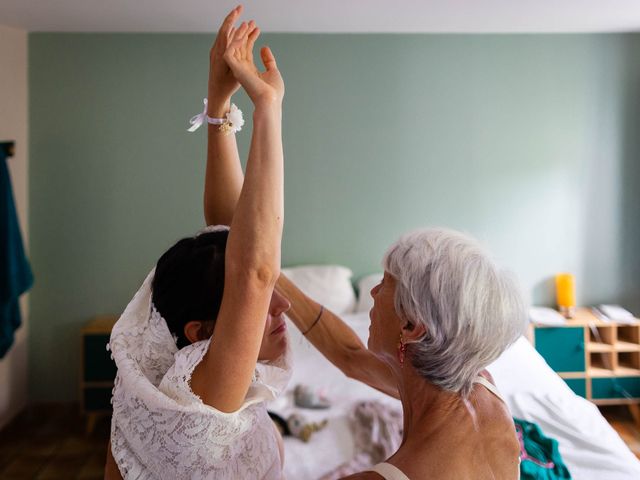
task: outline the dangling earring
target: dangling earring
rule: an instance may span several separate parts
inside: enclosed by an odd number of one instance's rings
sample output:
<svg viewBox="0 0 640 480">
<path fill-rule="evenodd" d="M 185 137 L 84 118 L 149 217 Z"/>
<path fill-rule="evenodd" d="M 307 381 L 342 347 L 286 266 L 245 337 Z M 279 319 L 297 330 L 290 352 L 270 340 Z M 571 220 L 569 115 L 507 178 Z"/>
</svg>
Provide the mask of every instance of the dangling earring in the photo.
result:
<svg viewBox="0 0 640 480">
<path fill-rule="evenodd" d="M 400 335 L 400 340 L 398 344 L 398 357 L 401 367 L 403 366 L 406 349 L 406 344 L 404 343 L 402 333 Z"/>
</svg>

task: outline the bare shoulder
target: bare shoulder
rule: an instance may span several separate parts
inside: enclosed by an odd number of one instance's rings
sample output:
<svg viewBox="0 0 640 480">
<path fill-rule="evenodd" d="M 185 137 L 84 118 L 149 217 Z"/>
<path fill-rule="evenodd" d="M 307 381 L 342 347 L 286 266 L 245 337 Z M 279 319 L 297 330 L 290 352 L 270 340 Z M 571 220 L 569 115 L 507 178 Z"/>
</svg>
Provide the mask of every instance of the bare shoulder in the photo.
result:
<svg viewBox="0 0 640 480">
<path fill-rule="evenodd" d="M 480 375 L 487 379 L 490 382 L 495 385 L 495 381 L 493 377 L 489 371 L 485 369 L 481 373 L 480 371 Z"/>
<path fill-rule="evenodd" d="M 351 475 L 347 477 L 344 477 L 340 480 L 379 480 L 384 478 L 378 474 L 378 473 L 370 471 L 364 471 L 366 472 L 362 472 Z"/>
</svg>

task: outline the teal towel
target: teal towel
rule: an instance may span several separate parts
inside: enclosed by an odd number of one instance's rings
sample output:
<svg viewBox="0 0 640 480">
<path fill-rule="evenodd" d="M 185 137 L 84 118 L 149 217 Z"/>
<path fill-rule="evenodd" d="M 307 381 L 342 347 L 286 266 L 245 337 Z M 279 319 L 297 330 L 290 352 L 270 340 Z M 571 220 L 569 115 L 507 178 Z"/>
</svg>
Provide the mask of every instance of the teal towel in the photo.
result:
<svg viewBox="0 0 640 480">
<path fill-rule="evenodd" d="M 33 275 L 28 261 L 25 255 L 14 203 L 12 188 L 4 150 L 0 148 L 0 358 L 4 357 L 13 343 L 15 330 L 21 325 L 21 318 L 18 297 L 33 285 Z"/>
<path fill-rule="evenodd" d="M 513 417 L 520 444 L 521 452 L 521 462 L 520 466 L 521 474 L 521 480 L 570 480 L 571 476 L 559 453 L 557 440 L 550 438 L 545 435 L 537 424 Z"/>
</svg>

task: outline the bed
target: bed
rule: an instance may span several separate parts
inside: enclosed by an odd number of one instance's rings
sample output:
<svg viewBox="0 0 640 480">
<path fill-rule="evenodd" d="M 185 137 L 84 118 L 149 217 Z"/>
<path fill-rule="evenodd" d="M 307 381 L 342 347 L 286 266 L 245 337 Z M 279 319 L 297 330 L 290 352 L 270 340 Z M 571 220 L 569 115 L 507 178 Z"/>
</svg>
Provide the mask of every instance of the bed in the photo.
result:
<svg viewBox="0 0 640 480">
<path fill-rule="evenodd" d="M 515 417 L 538 423 L 546 434 L 558 440 L 560 452 L 574 479 L 581 480 L 640 480 L 640 463 L 593 404 L 575 394 L 546 363 L 526 338 L 522 337 L 488 368 Z M 285 479 L 317 479 L 354 457 L 354 438 L 349 426 L 348 413 L 357 401 L 371 399 L 399 407 L 399 402 L 363 384 L 349 379 L 333 366 L 306 341 L 291 322 L 289 332 L 294 364 L 294 370 L 287 394 L 269 405 L 269 409 L 285 417 L 294 412 L 299 412 L 312 421 L 328 420 L 327 426 L 319 432 L 315 432 L 307 444 L 296 438 L 285 437 Z M 344 277 L 349 273 L 341 271 L 340 281 L 326 274 L 328 289 L 336 290 L 337 285 L 342 285 L 338 303 L 332 306 L 353 329 L 366 344 L 369 324 L 368 303 L 351 298 L 345 291 Z M 292 388 L 299 383 L 322 389 L 333 405 L 327 410 L 299 409 L 293 406 Z M 316 284 L 314 295 L 328 305 L 338 292 L 323 292 Z M 360 281 L 360 291 L 365 293 L 377 277 L 373 276 Z M 304 280 L 296 279 L 295 272 L 288 271 L 305 291 L 311 290 Z M 350 310 L 357 313 L 343 313 Z"/>
</svg>

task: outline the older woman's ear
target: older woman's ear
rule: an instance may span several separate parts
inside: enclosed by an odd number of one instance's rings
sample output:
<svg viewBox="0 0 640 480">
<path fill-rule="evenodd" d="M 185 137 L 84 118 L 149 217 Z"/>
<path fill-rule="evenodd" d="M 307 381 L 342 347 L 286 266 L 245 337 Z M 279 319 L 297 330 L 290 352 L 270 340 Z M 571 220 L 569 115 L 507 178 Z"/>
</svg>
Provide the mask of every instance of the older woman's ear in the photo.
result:
<svg viewBox="0 0 640 480">
<path fill-rule="evenodd" d="M 422 323 L 418 322 L 417 323 L 407 322 L 402 328 L 402 333 L 403 339 L 405 343 L 415 343 L 421 341 L 425 337 L 426 333 L 426 327 Z"/>
</svg>

